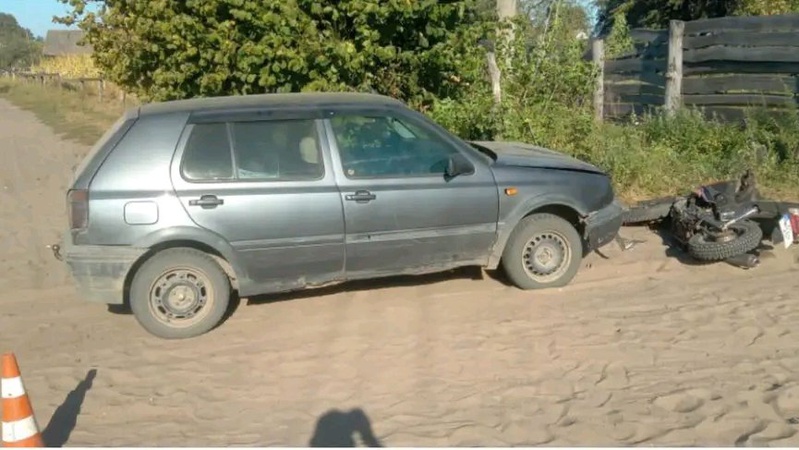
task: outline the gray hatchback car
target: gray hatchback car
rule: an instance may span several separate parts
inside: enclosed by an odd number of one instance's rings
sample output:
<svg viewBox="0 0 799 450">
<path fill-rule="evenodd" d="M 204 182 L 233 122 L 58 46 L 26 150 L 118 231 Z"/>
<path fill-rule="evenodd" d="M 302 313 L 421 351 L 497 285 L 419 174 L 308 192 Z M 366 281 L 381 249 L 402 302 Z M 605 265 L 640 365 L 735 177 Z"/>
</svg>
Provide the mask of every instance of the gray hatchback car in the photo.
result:
<svg viewBox="0 0 799 450">
<path fill-rule="evenodd" d="M 243 297 L 301 289 L 351 280 L 442 271 L 462 266 L 502 267 L 511 281 L 522 290 L 566 286 L 575 275 L 585 254 L 614 240 L 621 225 L 622 207 L 616 200 L 609 177 L 594 166 L 553 151 L 519 143 L 465 142 L 399 101 L 384 96 L 350 93 L 300 93 L 221 97 L 147 104 L 127 111 L 97 143 L 77 169 L 67 194 L 69 229 L 59 247 L 83 298 L 106 304 L 127 304 L 143 328 L 161 338 L 187 338 L 207 332 L 221 322 L 233 294 Z"/>
</svg>

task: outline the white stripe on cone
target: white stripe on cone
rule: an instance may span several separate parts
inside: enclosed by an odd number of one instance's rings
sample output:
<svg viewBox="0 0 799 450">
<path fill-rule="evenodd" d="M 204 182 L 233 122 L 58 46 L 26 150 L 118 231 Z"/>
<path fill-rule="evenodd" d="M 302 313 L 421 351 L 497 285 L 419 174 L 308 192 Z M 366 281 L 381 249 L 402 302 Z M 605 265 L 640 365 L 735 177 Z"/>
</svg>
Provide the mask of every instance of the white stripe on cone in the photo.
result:
<svg viewBox="0 0 799 450">
<path fill-rule="evenodd" d="M 33 416 L 30 416 L 21 420 L 2 423 L 2 441 L 11 443 L 25 440 L 38 434 L 38 427 Z"/>
<path fill-rule="evenodd" d="M 21 397 L 26 394 L 21 377 L 14 377 L 12 378 L 6 378 L 0 379 L 0 392 L 3 398 L 9 399 Z"/>
</svg>

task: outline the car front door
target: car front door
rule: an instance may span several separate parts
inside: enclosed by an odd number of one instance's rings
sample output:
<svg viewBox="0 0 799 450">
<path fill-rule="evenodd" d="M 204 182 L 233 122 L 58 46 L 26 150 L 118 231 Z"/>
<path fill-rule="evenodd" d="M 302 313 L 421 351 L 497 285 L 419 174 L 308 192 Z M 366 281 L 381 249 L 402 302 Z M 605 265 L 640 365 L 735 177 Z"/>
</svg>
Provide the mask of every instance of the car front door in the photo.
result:
<svg viewBox="0 0 799 450">
<path fill-rule="evenodd" d="M 220 236 L 228 241 L 247 270 L 246 290 L 256 293 L 295 288 L 342 279 L 344 264 L 344 227 L 342 203 L 330 164 L 330 155 L 323 151 L 321 136 L 321 123 L 313 117 L 263 120 L 263 116 L 252 117 L 244 115 L 191 123 L 182 137 L 172 170 L 173 185 L 184 207 L 196 224 Z"/>
<path fill-rule="evenodd" d="M 465 152 L 423 120 L 412 115 L 385 111 L 338 111 L 328 117 L 325 124 L 333 162 L 343 202 L 346 232 L 346 273 L 348 278 L 360 278 L 407 273 L 424 273 L 465 265 L 483 265 L 496 238 L 498 210 L 498 193 L 490 168 Z M 445 174 L 451 158 L 464 164 L 465 173 L 449 178 Z"/>
</svg>

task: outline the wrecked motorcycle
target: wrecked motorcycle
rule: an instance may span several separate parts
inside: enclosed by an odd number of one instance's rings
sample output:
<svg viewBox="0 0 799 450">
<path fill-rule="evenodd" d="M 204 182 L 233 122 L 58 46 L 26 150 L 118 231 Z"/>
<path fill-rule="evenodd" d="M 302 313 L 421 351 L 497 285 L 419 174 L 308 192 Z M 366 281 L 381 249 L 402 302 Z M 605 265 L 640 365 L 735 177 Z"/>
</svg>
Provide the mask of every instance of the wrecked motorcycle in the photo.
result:
<svg viewBox="0 0 799 450">
<path fill-rule="evenodd" d="M 757 190 L 754 173 L 748 169 L 739 179 L 714 183 L 701 186 L 693 192 L 684 196 L 665 197 L 638 203 L 626 211 L 623 223 L 627 225 L 661 222 L 667 223 L 669 231 L 684 250 L 695 259 L 710 262 L 735 259 L 734 264 L 744 267 L 758 265 L 757 257 L 749 253 L 759 247 L 764 235 L 764 227 L 771 226 L 771 241 L 781 242 L 787 247 L 799 237 L 799 204 L 764 199 Z"/>
</svg>

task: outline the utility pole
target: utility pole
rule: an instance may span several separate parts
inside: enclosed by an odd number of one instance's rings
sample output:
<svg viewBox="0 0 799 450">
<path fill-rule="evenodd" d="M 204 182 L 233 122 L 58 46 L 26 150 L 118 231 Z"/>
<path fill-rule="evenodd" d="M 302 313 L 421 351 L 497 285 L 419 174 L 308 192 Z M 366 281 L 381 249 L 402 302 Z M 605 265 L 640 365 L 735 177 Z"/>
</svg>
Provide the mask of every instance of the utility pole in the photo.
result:
<svg viewBox="0 0 799 450">
<path fill-rule="evenodd" d="M 518 0 L 496 0 L 496 9 L 498 18 L 501 23 L 512 19 L 518 14 Z M 504 34 L 506 44 L 512 42 L 514 35 L 512 26 L 510 31 Z"/>
<path fill-rule="evenodd" d="M 497 8 L 497 13 L 500 20 L 503 20 L 508 18 L 512 18 L 517 15 L 518 9 L 518 0 L 497 0 L 496 4 Z"/>
</svg>

